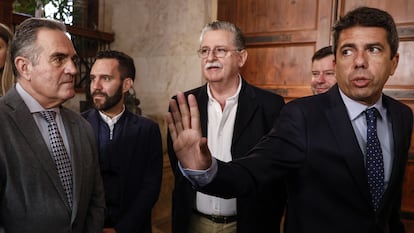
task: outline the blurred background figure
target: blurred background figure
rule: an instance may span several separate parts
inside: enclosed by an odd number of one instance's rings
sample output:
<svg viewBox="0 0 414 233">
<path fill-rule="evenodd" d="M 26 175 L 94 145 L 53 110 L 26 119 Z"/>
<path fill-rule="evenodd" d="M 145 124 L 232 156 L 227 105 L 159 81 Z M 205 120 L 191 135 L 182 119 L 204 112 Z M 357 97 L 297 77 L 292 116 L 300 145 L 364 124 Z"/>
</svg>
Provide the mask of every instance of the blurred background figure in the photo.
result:
<svg viewBox="0 0 414 233">
<path fill-rule="evenodd" d="M 14 82 L 14 78 L 12 70 L 12 67 L 10 59 L 10 51 L 12 36 L 13 35 L 10 29 L 5 25 L 0 23 L 0 75 L 1 81 L 0 96 L 2 96 L 13 86 Z"/>
<path fill-rule="evenodd" d="M 323 93 L 327 91 L 337 82 L 336 80 L 334 64 L 334 56 L 332 50 L 332 46 L 327 46 L 322 48 L 315 52 L 315 53 L 312 57 L 312 72 L 311 87 L 313 94 L 318 94 Z"/>
</svg>

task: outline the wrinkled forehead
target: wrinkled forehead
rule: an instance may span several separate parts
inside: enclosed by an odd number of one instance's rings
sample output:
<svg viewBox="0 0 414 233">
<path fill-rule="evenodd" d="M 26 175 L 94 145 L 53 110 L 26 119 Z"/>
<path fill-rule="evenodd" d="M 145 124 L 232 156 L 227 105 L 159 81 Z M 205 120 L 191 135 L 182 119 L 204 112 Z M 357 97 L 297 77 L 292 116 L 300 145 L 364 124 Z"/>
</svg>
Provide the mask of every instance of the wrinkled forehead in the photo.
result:
<svg viewBox="0 0 414 233">
<path fill-rule="evenodd" d="M 65 32 L 59 30 L 43 29 L 42 29 L 38 31 L 37 36 L 37 45 L 41 46 L 45 52 L 52 53 L 60 53 L 65 54 L 69 56 L 72 56 L 77 55 L 72 42 L 69 37 Z"/>
<path fill-rule="evenodd" d="M 207 46 L 208 47 L 229 46 L 234 45 L 234 36 L 232 32 L 222 29 L 218 30 L 214 30 L 206 31 L 203 36 L 200 46 L 203 47 Z"/>
</svg>

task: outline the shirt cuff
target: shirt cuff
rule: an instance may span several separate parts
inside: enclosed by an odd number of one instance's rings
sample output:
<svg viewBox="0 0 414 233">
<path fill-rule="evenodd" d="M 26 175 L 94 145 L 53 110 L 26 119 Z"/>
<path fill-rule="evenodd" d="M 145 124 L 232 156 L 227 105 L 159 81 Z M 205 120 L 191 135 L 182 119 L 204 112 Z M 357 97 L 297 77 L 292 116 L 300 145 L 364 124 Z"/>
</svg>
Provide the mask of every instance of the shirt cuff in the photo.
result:
<svg viewBox="0 0 414 233">
<path fill-rule="evenodd" d="M 212 162 L 211 167 L 205 170 L 200 170 L 186 169 L 181 166 L 180 162 L 178 162 L 178 166 L 183 176 L 187 178 L 195 188 L 201 187 L 205 186 L 211 182 L 216 175 L 218 170 L 218 165 L 216 160 L 213 156 L 212 158 Z"/>
</svg>

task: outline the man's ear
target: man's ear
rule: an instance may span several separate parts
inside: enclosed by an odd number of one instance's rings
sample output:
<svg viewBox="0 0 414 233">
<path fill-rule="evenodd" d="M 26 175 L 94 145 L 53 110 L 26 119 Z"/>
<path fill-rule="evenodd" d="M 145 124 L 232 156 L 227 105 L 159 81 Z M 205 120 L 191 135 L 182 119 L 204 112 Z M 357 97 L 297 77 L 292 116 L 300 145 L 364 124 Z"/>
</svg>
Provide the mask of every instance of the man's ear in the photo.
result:
<svg viewBox="0 0 414 233">
<path fill-rule="evenodd" d="M 30 79 L 31 63 L 30 62 L 27 58 L 21 56 L 17 56 L 14 61 L 16 68 L 21 77 L 22 77 L 27 80 L 31 80 Z"/>
<path fill-rule="evenodd" d="M 130 90 L 133 86 L 133 82 L 132 78 L 127 77 L 127 79 L 126 77 L 123 81 L 123 91 L 124 93 Z"/>
<path fill-rule="evenodd" d="M 248 53 L 246 49 L 244 49 L 240 51 L 239 54 L 239 66 L 240 68 L 243 67 L 247 59 L 248 55 Z"/>
<path fill-rule="evenodd" d="M 399 62 L 399 53 L 395 53 L 397 54 L 392 58 L 392 63 L 390 75 L 394 75 L 395 72 Z"/>
</svg>

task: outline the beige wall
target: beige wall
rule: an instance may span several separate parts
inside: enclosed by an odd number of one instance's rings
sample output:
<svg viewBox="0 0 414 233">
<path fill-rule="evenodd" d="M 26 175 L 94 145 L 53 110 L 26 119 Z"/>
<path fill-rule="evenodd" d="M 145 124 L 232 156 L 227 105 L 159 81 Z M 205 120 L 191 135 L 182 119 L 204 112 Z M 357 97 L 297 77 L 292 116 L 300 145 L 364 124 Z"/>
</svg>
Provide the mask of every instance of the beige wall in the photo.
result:
<svg viewBox="0 0 414 233">
<path fill-rule="evenodd" d="M 158 116 L 166 114 L 169 98 L 178 91 L 183 91 L 201 85 L 203 80 L 197 55 L 199 33 L 202 27 L 214 17 L 212 9 L 216 4 L 216 0 L 130 0 L 100 0 L 101 12 L 100 26 L 101 30 L 109 31 L 115 33 L 115 39 L 110 48 L 125 52 L 134 58 L 137 71 L 134 87 L 141 102 L 140 106 L 144 115 Z"/>
</svg>

